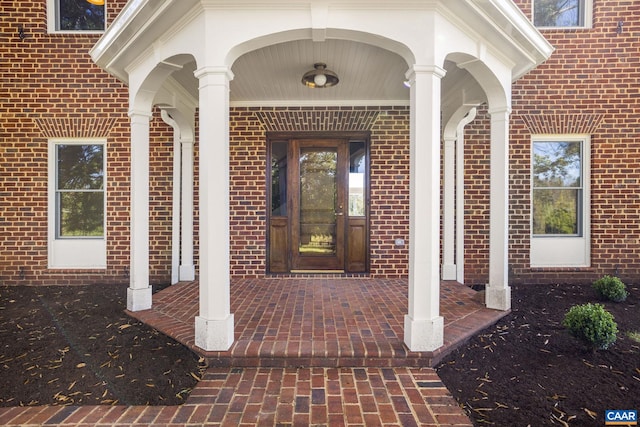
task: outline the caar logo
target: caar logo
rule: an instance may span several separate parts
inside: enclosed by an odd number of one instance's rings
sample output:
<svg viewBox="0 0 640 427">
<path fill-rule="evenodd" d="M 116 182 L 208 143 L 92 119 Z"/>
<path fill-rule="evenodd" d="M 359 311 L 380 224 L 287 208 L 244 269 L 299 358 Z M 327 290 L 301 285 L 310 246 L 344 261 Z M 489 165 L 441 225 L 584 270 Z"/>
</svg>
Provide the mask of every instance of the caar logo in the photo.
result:
<svg viewBox="0 0 640 427">
<path fill-rule="evenodd" d="M 605 425 L 610 426 L 634 426 L 638 425 L 637 410 L 605 410 Z"/>
</svg>

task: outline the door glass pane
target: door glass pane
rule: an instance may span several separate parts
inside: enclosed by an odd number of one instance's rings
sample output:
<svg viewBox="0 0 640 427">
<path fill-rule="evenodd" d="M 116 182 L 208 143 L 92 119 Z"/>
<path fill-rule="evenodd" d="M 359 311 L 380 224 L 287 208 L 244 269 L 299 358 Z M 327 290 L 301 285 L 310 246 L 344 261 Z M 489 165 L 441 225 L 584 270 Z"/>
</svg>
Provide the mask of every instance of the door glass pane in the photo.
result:
<svg viewBox="0 0 640 427">
<path fill-rule="evenodd" d="M 287 142 L 272 142 L 271 163 L 271 206 L 272 216 L 287 216 Z"/>
<path fill-rule="evenodd" d="M 300 234 L 299 253 L 305 255 L 334 255 L 336 251 L 336 238 L 337 166 L 337 148 L 301 148 L 299 161 L 300 165 Z"/>
<path fill-rule="evenodd" d="M 364 195 L 366 164 L 366 154 L 364 142 L 350 142 L 350 157 L 349 180 L 349 216 L 365 216 L 365 202 Z"/>
</svg>

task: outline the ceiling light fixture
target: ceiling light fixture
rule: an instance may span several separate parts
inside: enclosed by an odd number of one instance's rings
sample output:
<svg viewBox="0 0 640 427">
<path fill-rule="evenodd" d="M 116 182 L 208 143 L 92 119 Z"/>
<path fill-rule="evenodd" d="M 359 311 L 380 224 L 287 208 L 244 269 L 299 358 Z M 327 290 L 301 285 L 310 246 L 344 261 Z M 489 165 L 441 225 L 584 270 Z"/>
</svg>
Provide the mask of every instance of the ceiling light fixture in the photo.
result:
<svg viewBox="0 0 640 427">
<path fill-rule="evenodd" d="M 304 74 L 302 78 L 302 84 L 312 88 L 324 88 L 334 86 L 339 83 L 339 79 L 335 72 L 327 69 L 325 63 L 314 63 L 314 70 L 309 71 Z"/>
</svg>

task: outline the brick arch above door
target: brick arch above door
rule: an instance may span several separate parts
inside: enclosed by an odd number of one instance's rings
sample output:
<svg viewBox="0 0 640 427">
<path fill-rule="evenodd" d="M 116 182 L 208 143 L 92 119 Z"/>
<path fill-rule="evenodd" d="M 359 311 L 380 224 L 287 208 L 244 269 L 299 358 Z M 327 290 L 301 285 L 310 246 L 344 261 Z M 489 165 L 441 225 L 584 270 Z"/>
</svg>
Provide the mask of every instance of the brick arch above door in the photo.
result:
<svg viewBox="0 0 640 427">
<path fill-rule="evenodd" d="M 264 127 L 265 131 L 272 132 L 338 131 L 342 132 L 357 131 L 368 131 L 372 129 L 381 112 L 379 109 L 371 110 L 366 108 L 342 107 L 314 107 L 312 108 L 288 108 L 284 110 L 272 109 L 256 111 L 256 116 Z"/>
</svg>

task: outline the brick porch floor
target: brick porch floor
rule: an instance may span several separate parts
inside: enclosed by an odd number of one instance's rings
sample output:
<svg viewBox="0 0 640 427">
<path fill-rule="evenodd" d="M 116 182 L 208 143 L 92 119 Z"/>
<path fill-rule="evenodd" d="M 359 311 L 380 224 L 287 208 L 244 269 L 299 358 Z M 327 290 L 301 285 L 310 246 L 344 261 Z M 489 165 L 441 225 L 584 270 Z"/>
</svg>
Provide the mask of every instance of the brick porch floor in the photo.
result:
<svg viewBox="0 0 640 427">
<path fill-rule="evenodd" d="M 184 405 L 167 407 L 113 406 L 0 408 L 0 425 L 91 425 L 114 426 L 122 425 L 185 426 L 384 426 L 472 426 L 470 421 L 456 403 L 431 366 L 473 334 L 507 314 L 482 307 L 481 294 L 455 282 L 442 282 L 440 312 L 445 320 L 445 346 L 434 353 L 414 353 L 407 350 L 402 341 L 402 329 L 407 307 L 407 280 L 387 280 L 363 278 L 264 278 L 232 281 L 231 302 L 235 320 L 236 341 L 228 352 L 203 352 L 194 345 L 194 317 L 198 311 L 198 284 L 194 282 L 174 285 L 154 295 L 153 309 L 129 314 L 171 336 L 205 356 L 211 365 Z"/>
</svg>

